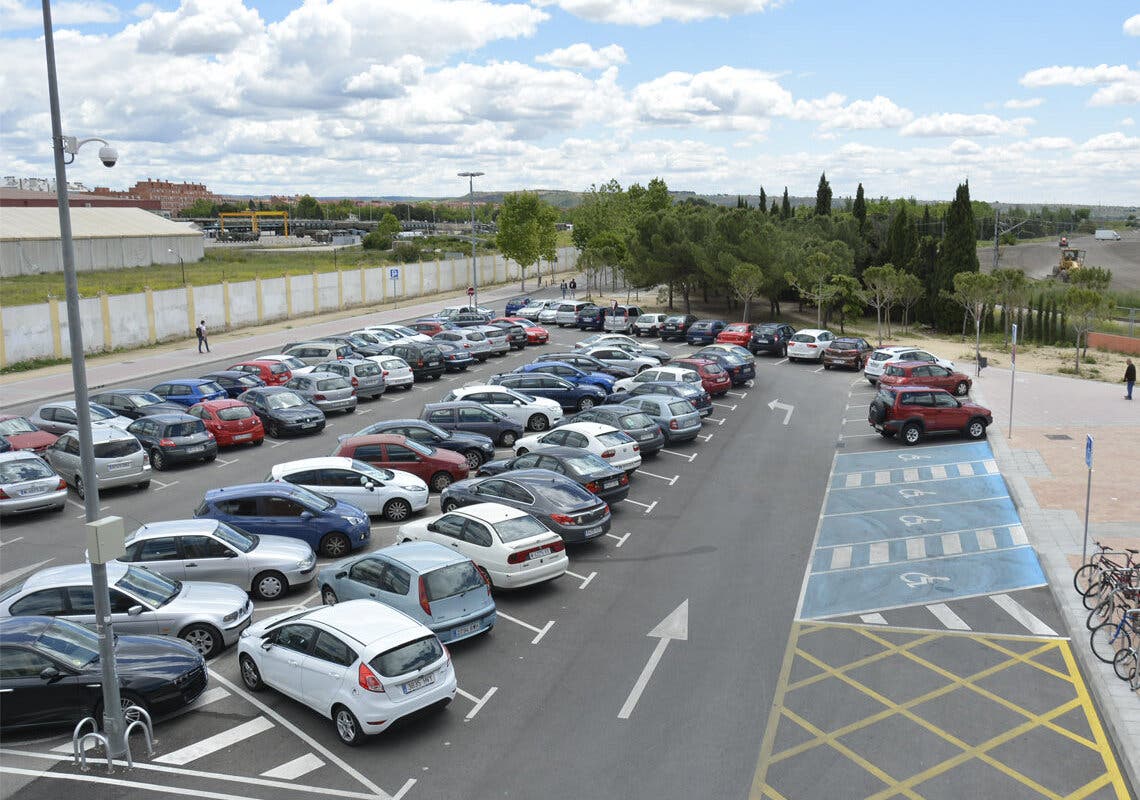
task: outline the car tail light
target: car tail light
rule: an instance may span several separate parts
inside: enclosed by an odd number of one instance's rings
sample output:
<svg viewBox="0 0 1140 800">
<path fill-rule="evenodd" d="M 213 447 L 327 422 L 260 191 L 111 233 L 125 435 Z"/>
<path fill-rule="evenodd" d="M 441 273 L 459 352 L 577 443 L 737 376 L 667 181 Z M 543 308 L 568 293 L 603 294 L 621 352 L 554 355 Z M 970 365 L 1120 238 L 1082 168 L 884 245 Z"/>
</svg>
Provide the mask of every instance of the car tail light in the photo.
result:
<svg viewBox="0 0 1140 800">
<path fill-rule="evenodd" d="M 418 594 L 420 606 L 429 617 L 432 615 L 432 612 L 423 577 L 421 575 L 418 580 Z"/>
<path fill-rule="evenodd" d="M 593 481 L 591 481 L 586 484 L 584 488 L 593 493 L 597 494 L 600 490 L 599 484 Z"/>
<path fill-rule="evenodd" d="M 633 447 L 634 452 L 639 452 L 640 448 L 640 446 L 638 444 L 634 444 Z"/>
<path fill-rule="evenodd" d="M 362 662 L 358 668 L 358 685 L 367 691 L 378 693 L 384 693 L 385 689 L 378 677 L 367 664 Z"/>
<path fill-rule="evenodd" d="M 175 447 L 175 443 L 173 440 L 166 438 L 159 440 L 159 444 L 160 447 L 168 448 Z"/>
<path fill-rule="evenodd" d="M 313 399 L 314 400 L 319 400 L 323 401 L 327 399 L 326 395 L 322 394 L 314 394 Z"/>
<path fill-rule="evenodd" d="M 806 346 L 810 349 L 816 349 L 817 345 L 813 343 L 808 343 Z"/>
<path fill-rule="evenodd" d="M 614 457 L 616 455 L 616 451 L 613 449 L 608 449 L 601 453 L 601 458 L 606 459 Z"/>
<path fill-rule="evenodd" d="M 66 481 L 61 478 L 56 486 L 57 490 L 67 490 L 67 485 Z"/>
<path fill-rule="evenodd" d="M 669 427 L 672 430 L 679 430 L 679 424 L 676 418 L 670 420 Z"/>
<path fill-rule="evenodd" d="M 10 495 L 9 495 L 2 489 L 0 489 L 0 500 L 4 500 L 11 499 Z"/>
<path fill-rule="evenodd" d="M 623 473 L 619 480 L 620 485 L 629 485 L 629 476 Z"/>
<path fill-rule="evenodd" d="M 516 552 L 510 554 L 507 559 L 508 563 L 513 564 L 523 563 L 528 560 L 530 554 L 537 550 L 549 548 L 552 553 L 561 552 L 565 550 L 565 545 L 563 541 L 559 540 L 548 545 L 541 545 Z"/>
<path fill-rule="evenodd" d="M 417 366 L 422 367 L 424 366 L 424 360 L 420 357 L 417 361 Z"/>
<path fill-rule="evenodd" d="M 355 377 L 351 377 L 351 385 L 354 387 L 358 387 L 359 383 L 358 379 L 354 376 Z"/>
<path fill-rule="evenodd" d="M 390 374 L 388 370 L 383 370 L 382 373 L 382 377 L 387 378 Z"/>
<path fill-rule="evenodd" d="M 568 515 L 556 513 L 550 515 L 551 520 L 559 524 L 566 525 L 574 524 L 574 518 Z"/>
<path fill-rule="evenodd" d="M 693 400 L 689 402 L 694 409 L 699 409 L 698 401 L 694 400 Z"/>
</svg>

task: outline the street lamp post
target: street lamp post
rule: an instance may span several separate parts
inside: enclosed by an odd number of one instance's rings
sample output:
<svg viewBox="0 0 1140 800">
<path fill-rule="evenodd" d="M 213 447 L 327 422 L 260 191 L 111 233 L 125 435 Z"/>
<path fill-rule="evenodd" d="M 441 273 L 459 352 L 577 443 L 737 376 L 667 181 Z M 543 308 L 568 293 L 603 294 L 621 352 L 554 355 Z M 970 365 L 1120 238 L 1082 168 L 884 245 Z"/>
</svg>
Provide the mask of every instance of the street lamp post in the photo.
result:
<svg viewBox="0 0 1140 800">
<path fill-rule="evenodd" d="M 86 377 L 78 285 L 75 263 L 66 174 L 66 164 L 71 162 L 82 145 L 92 141 L 102 142 L 99 158 L 109 168 L 117 162 L 116 150 L 103 139 L 79 139 L 62 135 L 50 0 L 42 0 L 50 111 L 67 312 L 69 340 L 84 493 L 85 520 L 89 525 L 99 518 L 99 496 L 93 451 L 92 430 Z M 109 759 L 121 758 L 126 752 L 123 715 L 114 658 L 114 646 L 106 566 L 92 558 L 91 570 L 100 654 L 104 729 L 107 735 Z"/>
<path fill-rule="evenodd" d="M 458 172 L 459 177 L 469 177 L 469 201 L 471 229 L 472 267 L 472 287 L 474 291 L 472 298 L 474 308 L 478 309 L 478 281 L 474 211 L 473 179 L 484 175 L 485 173 L 477 171 Z"/>
<path fill-rule="evenodd" d="M 176 255 L 179 261 L 181 269 L 182 279 L 182 285 L 187 286 L 185 268 L 184 264 L 184 260 L 181 254 L 172 249 L 168 249 L 168 253 Z"/>
</svg>

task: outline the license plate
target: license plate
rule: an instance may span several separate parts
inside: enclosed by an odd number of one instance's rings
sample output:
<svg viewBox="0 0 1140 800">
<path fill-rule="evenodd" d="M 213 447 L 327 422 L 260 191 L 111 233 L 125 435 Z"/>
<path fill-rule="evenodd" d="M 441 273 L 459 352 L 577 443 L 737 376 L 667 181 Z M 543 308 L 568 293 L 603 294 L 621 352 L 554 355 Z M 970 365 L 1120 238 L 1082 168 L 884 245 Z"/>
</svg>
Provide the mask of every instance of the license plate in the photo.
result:
<svg viewBox="0 0 1140 800">
<path fill-rule="evenodd" d="M 204 445 L 195 445 L 197 446 L 192 446 L 187 449 L 187 452 L 192 453 L 203 452 L 205 448 L 204 449 Z"/>
<path fill-rule="evenodd" d="M 599 526 L 594 528 L 588 529 L 585 533 L 585 537 L 592 537 L 597 536 L 601 534 L 603 529 Z"/>
<path fill-rule="evenodd" d="M 539 559 L 548 555 L 552 552 L 551 548 L 547 547 L 536 550 L 532 552 L 528 555 L 528 560 L 532 560 Z"/>
<path fill-rule="evenodd" d="M 479 621 L 475 621 L 455 628 L 453 632 L 455 636 L 462 636 L 478 631 L 482 623 Z"/>
<path fill-rule="evenodd" d="M 419 689 L 432 684 L 435 682 L 435 673 L 431 673 L 404 684 L 404 693 L 409 694 Z"/>
<path fill-rule="evenodd" d="M 314 421 L 315 422 L 309 422 L 303 423 L 301 427 L 304 428 L 311 428 L 315 427 L 318 423 Z"/>
<path fill-rule="evenodd" d="M 437 366 L 441 363 L 437 360 L 432 360 L 427 362 L 429 367 L 430 366 Z"/>
<path fill-rule="evenodd" d="M 32 487 L 19 490 L 17 495 L 24 496 L 29 496 L 44 493 L 47 491 L 47 487 Z"/>
<path fill-rule="evenodd" d="M 244 434 L 240 434 L 233 437 L 234 440 L 237 441 L 243 440 L 251 438 L 252 434 L 250 433 L 246 433 Z"/>
<path fill-rule="evenodd" d="M 619 484 L 619 480 L 614 480 L 612 481 L 607 481 L 602 484 L 603 488 L 609 489 L 610 488 L 616 488 Z"/>
<path fill-rule="evenodd" d="M 130 469 L 132 465 L 130 462 L 120 462 L 109 465 L 109 469 L 113 471 L 119 470 Z"/>
</svg>

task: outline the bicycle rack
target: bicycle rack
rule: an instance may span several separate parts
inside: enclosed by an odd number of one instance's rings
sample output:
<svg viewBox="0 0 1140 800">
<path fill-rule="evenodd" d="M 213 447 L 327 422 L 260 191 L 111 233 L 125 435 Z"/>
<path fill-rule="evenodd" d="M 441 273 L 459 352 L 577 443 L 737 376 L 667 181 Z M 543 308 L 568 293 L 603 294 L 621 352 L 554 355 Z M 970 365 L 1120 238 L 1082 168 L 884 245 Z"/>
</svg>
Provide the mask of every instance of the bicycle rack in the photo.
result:
<svg viewBox="0 0 1140 800">
<path fill-rule="evenodd" d="M 148 756 L 154 756 L 153 725 L 149 713 L 143 708 L 133 705 L 124 709 L 124 717 L 128 717 L 133 712 L 138 716 L 127 725 L 124 734 L 124 742 L 128 764 L 128 768 L 133 768 L 133 761 L 130 744 L 130 737 L 133 730 L 138 726 L 142 729 L 146 743 Z"/>
<path fill-rule="evenodd" d="M 98 722 L 92 717 L 86 717 L 79 722 L 74 729 L 72 741 L 74 762 L 85 772 L 89 770 L 86 755 L 86 744 L 88 740 L 94 740 L 102 746 L 106 757 L 108 774 L 115 772 L 109 744 L 107 737 L 98 732 Z M 124 718 L 133 714 L 137 717 L 127 725 L 124 732 L 125 755 L 128 769 L 133 769 L 133 758 L 130 746 L 130 736 L 135 728 L 142 728 L 148 756 L 153 756 L 154 752 L 153 726 L 149 713 L 143 708 L 133 705 L 124 709 Z M 80 734 L 89 722 L 92 730 L 84 734 Z"/>
<path fill-rule="evenodd" d="M 107 763 L 107 771 L 109 775 L 114 772 L 113 763 L 110 754 L 110 750 L 108 741 L 106 737 L 96 732 L 92 731 L 85 734 L 74 742 L 74 749 L 77 753 L 80 769 L 85 772 L 89 770 L 86 757 L 86 749 L 85 745 L 88 739 L 93 739 L 100 743 L 103 747 Z"/>
</svg>

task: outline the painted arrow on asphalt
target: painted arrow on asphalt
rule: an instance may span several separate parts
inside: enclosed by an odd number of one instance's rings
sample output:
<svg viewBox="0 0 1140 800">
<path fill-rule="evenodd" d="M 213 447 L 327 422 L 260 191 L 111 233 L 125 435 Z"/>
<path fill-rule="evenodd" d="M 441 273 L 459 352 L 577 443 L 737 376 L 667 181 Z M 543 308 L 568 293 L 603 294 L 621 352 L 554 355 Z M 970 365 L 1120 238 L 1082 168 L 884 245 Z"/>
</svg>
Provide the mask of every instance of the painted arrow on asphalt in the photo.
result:
<svg viewBox="0 0 1140 800">
<path fill-rule="evenodd" d="M 794 406 L 789 404 L 780 403 L 778 399 L 775 399 L 768 404 L 768 407 L 772 410 L 780 409 L 786 411 L 786 412 L 783 422 L 784 425 L 788 425 L 794 410 Z"/>
<path fill-rule="evenodd" d="M 671 640 L 688 640 L 688 598 L 648 633 L 647 636 L 658 638 L 658 643 L 630 693 L 618 714 L 619 719 L 628 719 L 655 670 Z"/>
</svg>

